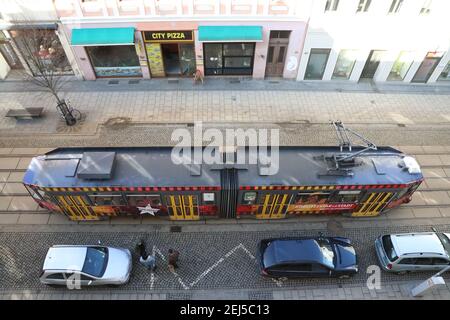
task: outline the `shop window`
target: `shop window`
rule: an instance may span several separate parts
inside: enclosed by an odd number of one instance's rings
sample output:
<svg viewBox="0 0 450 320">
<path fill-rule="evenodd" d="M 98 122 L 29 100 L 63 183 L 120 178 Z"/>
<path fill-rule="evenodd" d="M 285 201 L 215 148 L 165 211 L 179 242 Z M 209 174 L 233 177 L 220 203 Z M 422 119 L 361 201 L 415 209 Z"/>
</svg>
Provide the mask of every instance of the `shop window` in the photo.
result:
<svg viewBox="0 0 450 320">
<path fill-rule="evenodd" d="M 335 79 L 349 79 L 355 63 L 356 61 L 357 50 L 341 50 L 339 54 L 332 78 Z"/>
<path fill-rule="evenodd" d="M 409 70 L 412 64 L 413 60 L 413 52 L 407 51 L 402 51 L 399 55 L 395 62 L 387 79 L 387 80 L 392 81 L 402 81 L 405 77 Z"/>
<path fill-rule="evenodd" d="M 153 207 L 157 206 L 161 206 L 161 197 L 158 195 L 153 195 L 142 194 L 138 195 L 127 195 L 127 201 L 129 206 L 135 206 L 144 207 L 148 205 L 152 206 Z"/>
<path fill-rule="evenodd" d="M 205 75 L 251 75 L 253 71 L 253 61 L 255 45 L 254 43 L 227 43 L 223 44 L 219 43 L 204 43 Z"/>
<path fill-rule="evenodd" d="M 97 206 L 104 206 L 113 205 L 120 206 L 125 205 L 125 201 L 121 195 L 101 194 L 90 194 L 88 195 L 92 203 Z"/>
<path fill-rule="evenodd" d="M 318 192 L 301 192 L 296 195 L 295 201 L 294 205 L 311 204 L 323 204 L 328 203 L 329 197 L 330 197 L 330 193 Z"/>
<path fill-rule="evenodd" d="M 182 75 L 191 76 L 195 73 L 196 69 L 195 53 L 195 49 L 193 44 L 180 44 L 179 48 L 180 60 L 180 67 Z"/>
<path fill-rule="evenodd" d="M 250 205 L 255 204 L 257 196 L 257 192 L 253 192 L 253 191 L 251 192 L 245 192 L 243 195 L 243 199 L 242 203 L 246 205 Z"/>
<path fill-rule="evenodd" d="M 64 50 L 54 30 L 44 29 L 29 29 L 25 30 L 19 30 L 9 31 L 23 57 L 27 63 L 34 76 L 38 76 L 42 74 L 67 75 L 72 75 L 73 71 L 67 58 Z"/>
<path fill-rule="evenodd" d="M 336 194 L 332 201 L 332 202 L 337 203 L 356 203 L 359 201 L 361 193 L 361 191 L 340 191 L 340 192 Z"/>
<path fill-rule="evenodd" d="M 438 79 L 438 81 L 449 81 L 450 79 L 450 61 L 449 61 L 444 69 L 441 73 Z"/>
<path fill-rule="evenodd" d="M 141 76 L 141 69 L 136 51 L 134 45 L 118 45 L 114 46 L 99 46 L 85 47 L 90 58 L 97 77 L 118 77 Z"/>
<path fill-rule="evenodd" d="M 367 12 L 370 6 L 371 2 L 371 0 L 360 0 L 358 6 L 356 13 L 357 12 Z"/>
</svg>

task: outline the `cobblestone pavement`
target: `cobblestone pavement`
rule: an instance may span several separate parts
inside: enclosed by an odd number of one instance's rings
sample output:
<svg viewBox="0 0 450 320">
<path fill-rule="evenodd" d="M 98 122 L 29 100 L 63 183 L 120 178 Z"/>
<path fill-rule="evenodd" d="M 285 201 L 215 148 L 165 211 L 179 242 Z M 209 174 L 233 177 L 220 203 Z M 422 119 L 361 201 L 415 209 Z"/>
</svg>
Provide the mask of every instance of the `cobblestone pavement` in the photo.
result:
<svg viewBox="0 0 450 320">
<path fill-rule="evenodd" d="M 255 259 L 257 242 L 261 239 L 270 237 L 314 235 L 321 231 L 327 234 L 327 229 L 303 228 L 268 231 L 259 231 L 255 227 L 254 231 L 240 232 L 232 231 L 190 232 L 172 233 L 163 231 L 135 232 L 107 229 L 101 232 L 96 229 L 78 227 L 66 232 L 56 229 L 46 229 L 46 232 L 37 230 L 33 232 L 0 232 L 0 274 L 2 292 L 25 290 L 49 294 L 56 293 L 67 293 L 66 289 L 47 288 L 39 283 L 38 278 L 43 259 L 49 246 L 56 244 L 93 244 L 100 240 L 104 245 L 127 247 L 133 251 L 134 266 L 130 282 L 120 288 L 121 292 L 145 291 L 149 293 L 180 294 L 189 298 L 196 294 L 198 290 L 219 291 L 236 289 L 249 291 L 249 298 L 255 298 L 268 292 L 282 290 L 298 290 L 308 292 L 312 290 L 339 287 L 352 287 L 364 288 L 368 275 L 366 271 L 369 265 L 377 264 L 373 241 L 380 234 L 392 232 L 425 231 L 430 230 L 431 225 L 405 226 L 378 228 L 344 228 L 338 235 L 351 238 L 359 255 L 360 273 L 350 280 L 328 279 L 307 279 L 283 281 L 279 282 L 259 276 L 257 260 Z M 159 266 L 154 275 L 138 264 L 134 246 L 141 239 L 145 240 L 149 250 L 154 250 Z M 381 287 L 415 283 L 422 281 L 432 273 L 418 273 L 401 276 L 382 272 Z M 175 273 L 170 273 L 164 262 L 169 247 L 177 249 L 181 252 L 179 266 Z M 436 229 L 449 232 L 450 224 L 441 224 Z M 88 288 L 83 293 L 93 294 L 100 289 Z"/>
<path fill-rule="evenodd" d="M 284 83 L 289 88 L 289 82 L 282 82 L 281 85 L 272 89 L 258 90 L 244 83 L 239 85 L 240 90 L 208 90 L 200 89 L 192 90 L 162 89 L 153 90 L 151 84 L 138 90 L 129 89 L 130 85 L 112 87 L 96 82 L 73 82 L 69 91 L 62 94 L 67 99 L 86 116 L 80 124 L 69 128 L 60 120 L 52 97 L 46 93 L 26 90 L 4 91 L 0 94 L 0 133 L 7 135 L 18 133 L 83 133 L 92 134 L 96 132 L 98 124 L 107 124 L 127 122 L 148 123 L 190 123 L 195 121 L 212 122 L 261 122 L 265 123 L 290 122 L 327 122 L 331 119 L 340 119 L 347 123 L 381 123 L 406 125 L 430 123 L 437 124 L 450 122 L 449 99 L 449 92 L 442 94 L 434 94 L 419 92 L 400 93 L 307 91 L 299 91 L 294 88 L 283 90 Z M 40 119 L 17 121 L 11 118 L 5 118 L 4 114 L 11 108 L 32 107 L 45 107 L 45 116 Z M 93 89 L 82 89 L 90 84 Z M 78 91 L 76 86 L 82 86 Z"/>
<path fill-rule="evenodd" d="M 23 133 L 10 135 L 0 134 L 0 147 L 28 147 L 93 146 L 166 146 L 175 144 L 171 137 L 173 131 L 178 128 L 187 129 L 193 137 L 193 128 L 185 125 L 178 126 L 169 124 L 151 125 L 124 123 L 101 126 L 97 133 L 92 135 L 71 134 L 57 135 L 31 134 Z M 403 127 L 391 124 L 371 124 L 367 125 L 355 124 L 349 124 L 348 127 L 363 135 L 378 145 L 397 145 L 406 146 L 411 145 L 415 146 L 422 145 L 431 146 L 448 145 L 450 141 L 450 124 L 434 125 L 410 125 Z M 291 123 L 269 124 L 243 123 L 238 125 L 234 123 L 220 123 L 216 124 L 203 124 L 203 129 L 216 128 L 222 131 L 225 138 L 225 129 L 279 129 L 280 145 L 337 145 L 336 135 L 333 128 L 328 124 L 295 124 Z"/>
</svg>

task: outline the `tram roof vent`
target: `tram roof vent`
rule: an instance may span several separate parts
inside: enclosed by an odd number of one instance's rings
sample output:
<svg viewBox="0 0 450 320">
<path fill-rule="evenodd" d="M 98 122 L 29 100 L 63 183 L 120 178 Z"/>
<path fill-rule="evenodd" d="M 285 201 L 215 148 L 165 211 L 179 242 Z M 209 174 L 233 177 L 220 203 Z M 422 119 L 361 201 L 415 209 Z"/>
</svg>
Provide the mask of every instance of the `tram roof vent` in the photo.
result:
<svg viewBox="0 0 450 320">
<path fill-rule="evenodd" d="M 83 179 L 107 180 L 111 178 L 112 174 L 115 157 L 115 152 L 84 152 L 77 171 L 77 177 Z"/>
</svg>

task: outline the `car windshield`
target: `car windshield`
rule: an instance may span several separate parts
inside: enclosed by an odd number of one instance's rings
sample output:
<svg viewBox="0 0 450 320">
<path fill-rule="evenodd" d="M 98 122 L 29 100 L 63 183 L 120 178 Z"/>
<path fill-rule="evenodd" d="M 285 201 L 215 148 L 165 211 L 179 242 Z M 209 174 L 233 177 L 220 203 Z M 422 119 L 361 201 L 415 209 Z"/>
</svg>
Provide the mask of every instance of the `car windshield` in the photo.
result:
<svg viewBox="0 0 450 320">
<path fill-rule="evenodd" d="M 327 266 L 334 267 L 334 261 L 335 255 L 333 249 L 331 245 L 327 239 L 318 239 L 317 242 L 320 248 L 324 261 L 324 262 Z"/>
<path fill-rule="evenodd" d="M 443 234 L 445 233 L 439 234 L 438 232 L 438 236 L 448 256 L 449 255 L 450 257 L 450 241 L 449 234 Z"/>
<path fill-rule="evenodd" d="M 398 259 L 397 253 L 396 253 L 391 240 L 391 236 L 389 235 L 387 235 L 382 237 L 383 246 L 387 256 L 390 261 L 392 262 Z"/>
<path fill-rule="evenodd" d="M 106 269 L 107 260 L 108 256 L 108 252 L 107 248 L 101 247 L 88 247 L 86 257 L 82 270 L 82 272 L 92 275 L 96 277 L 101 277 Z"/>
</svg>

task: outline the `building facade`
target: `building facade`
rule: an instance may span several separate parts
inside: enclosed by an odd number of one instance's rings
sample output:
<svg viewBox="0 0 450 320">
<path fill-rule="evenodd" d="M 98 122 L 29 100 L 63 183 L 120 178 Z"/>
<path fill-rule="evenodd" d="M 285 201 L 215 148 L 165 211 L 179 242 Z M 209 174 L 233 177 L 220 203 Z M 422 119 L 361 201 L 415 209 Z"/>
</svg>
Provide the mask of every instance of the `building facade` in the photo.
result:
<svg viewBox="0 0 450 320">
<path fill-rule="evenodd" d="M 49 0 L 30 1 L 22 0 L 0 0 L 0 79 L 4 79 L 11 70 L 25 71 L 30 74 L 35 75 L 39 72 L 35 69 L 30 56 L 32 54 L 39 55 L 44 63 L 47 59 L 52 61 L 55 66 L 55 73 L 60 75 L 77 76 L 81 79 L 83 78 L 79 71 L 73 55 L 70 44 L 64 33 L 54 6 L 53 1 Z M 34 52 L 30 52 L 29 39 L 35 43 L 39 49 Z"/>
<path fill-rule="evenodd" d="M 442 0 L 319 0 L 311 2 L 310 18 L 297 80 L 346 81 L 355 82 L 367 80 L 378 82 L 401 83 L 446 83 L 450 78 L 449 70 L 450 50 L 450 21 L 445 17 L 450 7 L 450 2 Z"/>
<path fill-rule="evenodd" d="M 446 17 L 450 3 L 446 0 L 61 0 L 0 0 L 0 78 L 4 78 L 10 70 L 24 68 L 33 74 L 20 47 L 20 35 L 31 23 L 47 30 L 54 30 L 53 45 L 45 45 L 41 54 L 62 49 L 67 59 L 59 72 L 87 80 L 102 78 L 133 77 L 137 78 L 190 77 L 197 71 L 208 77 L 227 76 L 243 76 L 257 79 L 274 78 L 295 79 L 299 81 L 338 81 L 355 82 L 367 80 L 390 83 L 433 83 L 450 84 L 450 21 Z"/>
<path fill-rule="evenodd" d="M 267 77 L 281 77 L 294 80 L 297 76 L 300 55 L 306 33 L 307 17 L 296 1 L 278 1 L 256 0 L 252 1 L 224 0 L 148 0 L 129 0 L 125 1 L 107 0 L 88 1 L 76 0 L 55 0 L 55 7 L 67 36 L 71 41 L 71 45 L 78 65 L 85 79 L 89 80 L 108 77 L 130 77 L 149 78 L 172 77 L 191 77 L 198 70 L 206 76 L 247 76 L 259 79 Z"/>
</svg>

